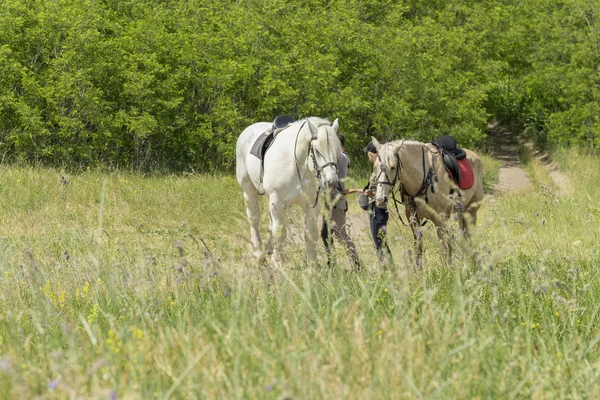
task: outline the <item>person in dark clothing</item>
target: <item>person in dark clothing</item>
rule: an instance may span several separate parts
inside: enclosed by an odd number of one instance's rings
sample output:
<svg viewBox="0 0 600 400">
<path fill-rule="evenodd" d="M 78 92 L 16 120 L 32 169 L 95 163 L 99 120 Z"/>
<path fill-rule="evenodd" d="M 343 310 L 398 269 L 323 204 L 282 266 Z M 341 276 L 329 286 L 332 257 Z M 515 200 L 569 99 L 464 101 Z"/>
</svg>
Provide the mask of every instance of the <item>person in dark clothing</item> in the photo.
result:
<svg viewBox="0 0 600 400">
<path fill-rule="evenodd" d="M 321 234 L 327 253 L 329 264 L 331 257 L 331 244 L 332 235 L 343 241 L 347 248 L 353 264 L 357 270 L 361 268 L 360 262 L 356 248 L 352 240 L 347 231 L 346 213 L 348 209 L 348 203 L 345 195 L 352 191 L 346 191 L 344 182 L 347 177 L 350 163 L 349 156 L 344 150 L 345 138 L 342 134 L 338 134 L 342 147 L 342 154 L 337 165 L 338 175 L 340 179 L 340 183 L 338 187 L 332 194 L 333 198 L 339 198 L 333 206 L 331 210 L 331 221 L 328 221 L 324 216 Z"/>
<path fill-rule="evenodd" d="M 380 262 L 384 264 L 391 262 L 391 253 L 387 241 L 387 224 L 389 217 L 387 205 L 387 198 L 383 205 L 377 206 L 374 200 L 377 187 L 377 177 L 374 172 L 370 176 L 368 187 L 364 192 L 371 200 L 369 209 L 370 215 L 370 227 L 371 235 L 375 245 Z M 363 150 L 368 156 L 370 162 L 374 163 L 377 158 L 377 150 L 371 141 Z"/>
</svg>

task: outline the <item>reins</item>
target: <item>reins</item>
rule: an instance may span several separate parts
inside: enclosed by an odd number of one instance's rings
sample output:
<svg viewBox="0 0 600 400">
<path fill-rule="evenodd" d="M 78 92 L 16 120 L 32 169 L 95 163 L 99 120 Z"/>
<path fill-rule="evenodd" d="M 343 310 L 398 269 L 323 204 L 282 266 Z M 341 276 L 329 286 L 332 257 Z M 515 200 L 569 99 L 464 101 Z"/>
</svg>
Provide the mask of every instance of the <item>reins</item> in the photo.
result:
<svg viewBox="0 0 600 400">
<path fill-rule="evenodd" d="M 393 202 L 398 216 L 403 225 L 408 226 L 404 221 L 399 211 L 398 204 L 403 204 L 402 201 L 397 200 L 395 196 L 396 190 L 396 183 L 399 179 L 399 175 L 401 168 L 401 161 L 398 150 L 395 154 L 397 162 L 396 172 L 392 181 L 391 182 L 387 173 L 387 166 L 383 162 L 378 154 L 378 158 L 380 159 L 380 172 L 377 179 L 377 184 L 387 185 L 391 187 L 390 191 Z M 379 179 L 383 173 L 387 181 L 381 182 Z M 402 147 L 403 141 L 400 147 Z"/>
<path fill-rule="evenodd" d="M 401 168 L 401 159 L 399 154 L 403 143 L 402 141 L 400 148 L 396 153 L 397 164 L 396 173 L 392 182 L 389 181 L 389 177 L 386 172 L 387 168 L 383 162 L 380 163 L 381 173 L 385 173 L 386 182 L 376 182 L 378 183 L 391 186 L 390 192 L 398 216 L 403 225 L 408 226 L 413 223 L 416 217 L 416 198 L 425 196 L 425 202 L 428 203 L 428 191 L 431 186 L 432 193 L 436 193 L 432 182 L 435 176 L 433 163 L 435 162 L 432 158 L 432 163 L 427 171 L 426 166 L 426 159 L 424 146 L 421 147 L 422 152 L 423 178 L 422 185 L 415 195 L 410 195 L 407 191 L 401 181 L 399 189 L 402 199 L 405 195 L 408 199 L 408 205 L 411 211 L 411 215 L 407 225 L 402 218 L 398 208 L 398 204 L 405 204 L 400 200 L 396 199 L 396 184 L 399 180 L 399 176 Z M 422 226 L 427 222 L 425 221 L 420 225 Z"/>
</svg>

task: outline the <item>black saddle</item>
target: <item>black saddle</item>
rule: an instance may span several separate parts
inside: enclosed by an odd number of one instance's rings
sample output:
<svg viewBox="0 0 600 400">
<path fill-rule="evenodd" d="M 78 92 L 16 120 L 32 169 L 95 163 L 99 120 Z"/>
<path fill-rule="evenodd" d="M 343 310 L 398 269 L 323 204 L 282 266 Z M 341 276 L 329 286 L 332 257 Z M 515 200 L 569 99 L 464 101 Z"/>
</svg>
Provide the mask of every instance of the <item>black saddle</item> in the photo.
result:
<svg viewBox="0 0 600 400">
<path fill-rule="evenodd" d="M 457 160 L 465 159 L 467 153 L 461 148 L 457 146 L 456 141 L 452 136 L 445 135 L 440 137 L 436 139 L 433 143 L 439 149 L 444 152 L 444 154 L 454 155 Z"/>
<path fill-rule="evenodd" d="M 292 123 L 296 121 L 295 120 L 292 116 L 286 115 L 283 115 L 276 117 L 273 123 L 273 131 L 277 129 L 281 129 L 286 127 Z"/>
<path fill-rule="evenodd" d="M 259 136 L 252 146 L 250 153 L 255 156 L 261 160 L 263 160 L 266 153 L 268 149 L 272 144 L 275 137 L 274 132 L 279 129 L 283 129 L 293 122 L 294 122 L 294 118 L 288 115 L 282 115 L 277 117 L 276 117 L 271 128 L 270 128 Z"/>
<path fill-rule="evenodd" d="M 466 156 L 466 152 L 461 148 L 456 145 L 455 139 L 451 136 L 445 135 L 436 139 L 433 143 L 443 154 L 443 158 L 445 166 L 450 172 L 458 184 L 461 181 L 460 170 L 457 160 L 463 160 Z"/>
</svg>

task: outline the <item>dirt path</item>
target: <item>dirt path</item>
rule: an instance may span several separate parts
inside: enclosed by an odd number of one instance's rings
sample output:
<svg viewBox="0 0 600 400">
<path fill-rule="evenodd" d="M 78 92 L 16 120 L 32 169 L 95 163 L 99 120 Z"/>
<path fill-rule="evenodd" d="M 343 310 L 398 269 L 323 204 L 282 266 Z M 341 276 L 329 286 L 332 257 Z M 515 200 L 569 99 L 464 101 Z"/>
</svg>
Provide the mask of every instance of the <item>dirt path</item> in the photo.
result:
<svg viewBox="0 0 600 400">
<path fill-rule="evenodd" d="M 569 182 L 562 172 L 556 167 L 556 169 L 552 169 L 552 167 L 549 168 L 551 168 L 550 172 L 550 176 L 552 179 L 556 187 L 558 187 L 560 191 L 560 193 L 564 195 L 569 193 L 571 189 L 569 183 Z"/>
<path fill-rule="evenodd" d="M 493 155 L 503 163 L 499 172 L 499 182 L 495 185 L 494 190 L 500 193 L 504 193 L 527 190 L 533 188 L 531 182 L 525 171 L 520 167 L 519 152 L 519 144 L 517 136 L 513 133 L 509 127 L 502 126 L 496 123 L 490 123 L 488 126 L 488 147 Z M 525 147 L 546 170 L 558 192 L 563 195 L 569 193 L 570 189 L 568 180 L 558 167 L 557 163 L 553 161 L 549 154 L 536 149 L 534 145 L 526 142 Z"/>
<path fill-rule="evenodd" d="M 531 182 L 525 171 L 520 167 L 519 152 L 519 145 L 516 135 L 508 128 L 495 123 L 488 124 L 488 147 L 493 155 L 503 163 L 499 171 L 499 182 L 495 185 L 494 190 L 501 193 L 528 190 L 532 188 Z"/>
<path fill-rule="evenodd" d="M 529 150 L 533 155 L 546 169 L 554 185 L 558 189 L 559 194 L 563 195 L 568 194 L 571 190 L 569 182 L 565 175 L 563 174 L 558 165 L 551 157 L 549 154 L 535 149 L 533 145 L 529 143 L 525 144 Z"/>
</svg>

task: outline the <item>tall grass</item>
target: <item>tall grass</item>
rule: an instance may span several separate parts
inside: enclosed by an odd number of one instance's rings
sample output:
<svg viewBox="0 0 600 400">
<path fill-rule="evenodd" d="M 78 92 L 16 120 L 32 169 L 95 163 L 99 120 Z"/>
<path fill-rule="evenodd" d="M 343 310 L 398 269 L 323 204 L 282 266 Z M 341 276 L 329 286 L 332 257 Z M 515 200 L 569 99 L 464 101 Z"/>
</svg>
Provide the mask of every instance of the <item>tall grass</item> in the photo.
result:
<svg viewBox="0 0 600 400">
<path fill-rule="evenodd" d="M 249 258 L 246 223 L 241 192 L 232 177 L 190 176 L 150 177 L 120 173 L 67 176 L 68 184 L 61 183 L 61 173 L 56 170 L 0 168 L 0 244 L 0 391 L 5 398 L 408 398 L 594 398 L 600 396 L 600 302 L 598 224 L 600 217 L 600 181 L 597 158 L 572 153 L 558 157 L 572 185 L 572 194 L 561 196 L 544 177 L 541 166 L 533 164 L 534 188 L 531 192 L 488 198 L 471 241 L 458 240 L 452 266 L 447 268 L 432 228 L 425 227 L 425 262 L 422 270 L 414 270 L 409 257 L 412 233 L 394 221 L 389 228 L 396 267 L 385 271 L 377 263 L 365 232 L 355 232 L 366 270 L 354 274 L 339 245 L 339 264 L 333 269 L 307 269 L 302 260 L 302 245 L 292 237 L 286 249 L 290 260 L 282 269 L 255 265 Z M 351 216 L 362 212 L 351 202 Z"/>
</svg>

